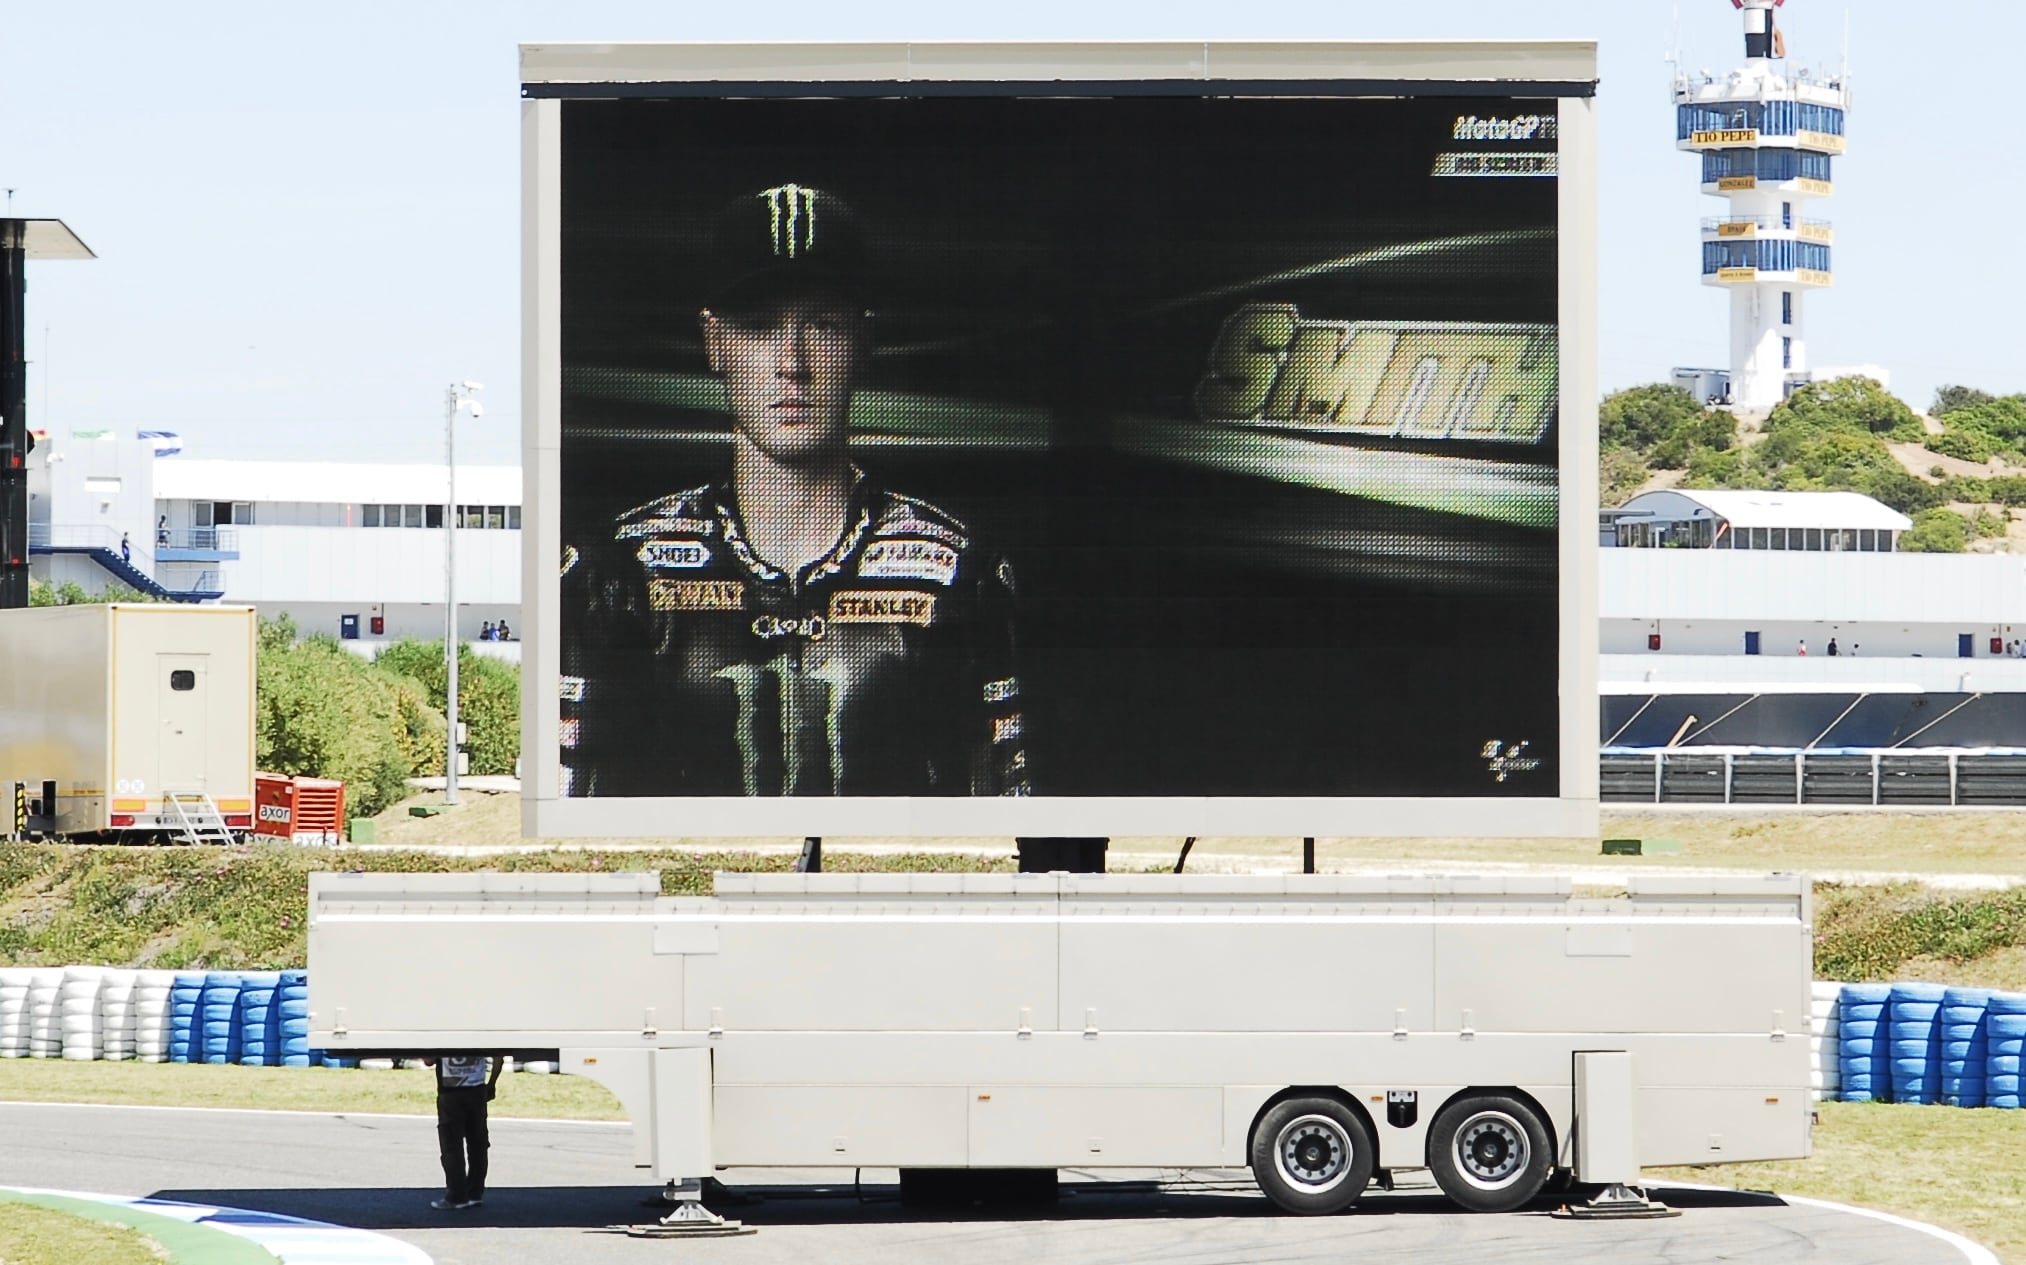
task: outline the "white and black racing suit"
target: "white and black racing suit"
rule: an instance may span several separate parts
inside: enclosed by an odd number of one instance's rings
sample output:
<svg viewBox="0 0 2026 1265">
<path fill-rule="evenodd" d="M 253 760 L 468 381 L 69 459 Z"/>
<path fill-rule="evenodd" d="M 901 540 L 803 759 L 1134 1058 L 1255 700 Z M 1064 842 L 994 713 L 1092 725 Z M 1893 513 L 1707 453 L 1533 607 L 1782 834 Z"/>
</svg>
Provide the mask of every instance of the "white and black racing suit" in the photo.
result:
<svg viewBox="0 0 2026 1265">
<path fill-rule="evenodd" d="M 962 521 L 915 498 L 884 490 L 859 473 L 852 489 L 844 532 L 825 555 L 792 574 L 768 564 L 750 549 L 729 485 L 707 484 L 621 513 L 596 540 L 564 549 L 561 595 L 561 754 L 565 794 L 573 796 L 800 795 L 1018 795 L 1030 792 L 1014 654 L 1012 569 L 1003 559 L 980 550 Z"/>
</svg>

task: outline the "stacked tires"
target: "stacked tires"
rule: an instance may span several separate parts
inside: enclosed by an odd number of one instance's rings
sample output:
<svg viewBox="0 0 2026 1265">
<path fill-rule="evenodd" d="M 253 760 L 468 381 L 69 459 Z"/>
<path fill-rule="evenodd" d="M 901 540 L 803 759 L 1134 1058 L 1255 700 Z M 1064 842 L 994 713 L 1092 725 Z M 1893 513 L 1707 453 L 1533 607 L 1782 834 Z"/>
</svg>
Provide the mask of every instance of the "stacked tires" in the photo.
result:
<svg viewBox="0 0 2026 1265">
<path fill-rule="evenodd" d="M 1817 1101 L 1838 1099 L 1841 1090 L 1840 1007 L 1841 983 L 1817 981 L 1812 984 L 1810 1016 L 1811 1048 L 1813 1059 L 1811 1074 L 1811 1098 Z"/>
<path fill-rule="evenodd" d="M 234 1061 L 248 1066 L 264 1066 L 278 1062 L 280 1050 L 279 1014 L 274 1005 L 281 974 L 277 972 L 246 972 L 241 975 L 235 1010 L 235 1020 L 238 1030 L 238 1047 Z"/>
<path fill-rule="evenodd" d="M 205 977 L 202 972 L 179 972 L 174 975 L 169 994 L 169 1031 L 168 1050 L 170 1062 L 185 1063 L 201 1060 L 198 1044 L 199 1011 Z"/>
<path fill-rule="evenodd" d="M 1838 1010 L 1839 1044 L 1839 1079 L 1844 1101 L 1882 1101 L 1890 1099 L 1890 1067 L 1887 1054 L 1886 1013 L 1892 986 L 1884 984 L 1847 984 L 1840 990 Z"/>
<path fill-rule="evenodd" d="M 32 973 L 28 968 L 0 968 L 0 1057 L 12 1058 L 25 1057 L 28 1052 L 30 1027 L 28 1000 Z"/>
<path fill-rule="evenodd" d="M 274 1012 L 277 1018 L 278 1060 L 283 1067 L 312 1067 L 313 1061 L 308 1042 L 309 1025 L 307 972 L 303 970 L 287 970 L 279 973 Z"/>
<path fill-rule="evenodd" d="M 171 1030 L 170 995 L 175 976 L 173 970 L 138 970 L 132 1007 L 134 1051 L 135 1057 L 141 1062 L 158 1063 L 168 1060 Z"/>
<path fill-rule="evenodd" d="M 1993 994 L 1987 1008 L 1986 1078 L 1986 1105 L 2016 1109 L 2021 1107 L 2021 1059 L 2026 1056 L 2026 994 Z"/>
<path fill-rule="evenodd" d="M 53 968 L 34 968 L 31 972 L 28 1005 L 30 1020 L 30 1034 L 28 1056 L 32 1058 L 60 1058 L 62 1050 L 60 998 L 64 977 L 63 967 Z"/>
<path fill-rule="evenodd" d="M 1941 984 L 1900 983 L 1892 986 L 1889 1005 L 1892 1101 L 1903 1103 L 1932 1104 L 1940 1101 L 1940 1013 L 1946 990 Z"/>
<path fill-rule="evenodd" d="M 205 974 L 198 1004 L 192 1060 L 210 1064 L 228 1064 L 238 1062 L 240 1033 L 238 1017 L 238 1003 L 242 976 L 237 972 L 216 971 Z"/>
<path fill-rule="evenodd" d="M 1992 993 L 1985 989 L 1952 988 L 1945 990 L 1939 1017 L 1941 1058 L 1939 1100 L 1946 1105 L 1972 1108 L 1984 1105 L 1986 1093 L 1987 1039 L 1987 1007 Z"/>
</svg>

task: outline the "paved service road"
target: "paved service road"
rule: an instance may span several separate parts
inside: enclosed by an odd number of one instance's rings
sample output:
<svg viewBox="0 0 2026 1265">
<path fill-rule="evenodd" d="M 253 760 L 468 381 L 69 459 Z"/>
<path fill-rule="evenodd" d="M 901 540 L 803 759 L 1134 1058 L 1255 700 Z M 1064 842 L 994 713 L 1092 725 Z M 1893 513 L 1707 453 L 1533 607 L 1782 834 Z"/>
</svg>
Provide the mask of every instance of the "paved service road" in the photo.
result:
<svg viewBox="0 0 2026 1265">
<path fill-rule="evenodd" d="M 1071 1185 L 1072 1194 L 1045 1209 L 929 1213 L 902 1209 L 893 1197 L 892 1172 L 868 1172 L 862 1199 L 844 1171 L 801 1175 L 840 1185 L 784 1187 L 782 1172 L 722 1175 L 767 1184 L 762 1202 L 726 1211 L 759 1229 L 756 1235 L 684 1244 L 628 1238 L 603 1227 L 653 1219 L 653 1184 L 632 1168 L 630 1131 L 616 1126 L 495 1120 L 487 1205 L 461 1214 L 437 1213 L 426 1205 L 441 1191 L 433 1121 L 423 1118 L 0 1104 L 0 1183 L 106 1191 L 257 1209 L 381 1231 L 425 1249 L 441 1265 L 703 1261 L 737 1265 L 943 1265 L 1029 1265 L 1160 1261 L 1167 1265 L 1384 1259 L 1391 1265 L 1486 1260 L 1670 1265 L 1731 1260 L 1879 1265 L 1962 1265 L 1969 1258 L 1950 1243 L 1907 1227 L 1822 1207 L 1786 1205 L 1764 1196 L 1676 1190 L 1660 1195 L 1685 1215 L 1657 1221 L 1571 1223 L 1535 1211 L 1501 1216 L 1463 1215 L 1428 1188 L 1369 1194 L 1354 1214 L 1325 1218 L 1281 1217 L 1233 1174 L 1170 1175 L 1171 1181 Z"/>
</svg>

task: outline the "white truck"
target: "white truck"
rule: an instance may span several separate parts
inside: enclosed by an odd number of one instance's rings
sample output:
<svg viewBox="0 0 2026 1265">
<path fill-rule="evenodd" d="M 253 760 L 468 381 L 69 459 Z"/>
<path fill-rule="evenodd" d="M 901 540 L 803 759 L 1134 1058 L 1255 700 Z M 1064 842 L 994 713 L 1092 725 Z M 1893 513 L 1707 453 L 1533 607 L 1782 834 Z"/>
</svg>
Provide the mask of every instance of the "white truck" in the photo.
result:
<svg viewBox="0 0 2026 1265">
<path fill-rule="evenodd" d="M 0 782 L 18 802 L 34 802 L 41 830 L 63 835 L 168 834 L 197 841 L 222 842 L 251 829 L 254 793 L 256 612 L 252 607 L 129 603 L 0 609 Z"/>
<path fill-rule="evenodd" d="M 609 1086 L 635 1123 L 636 1162 L 684 1192 L 725 1166 L 1057 1169 L 1246 1167 L 1277 1206 L 1317 1214 L 1348 1208 L 1376 1177 L 1425 1167 L 1454 1202 L 1475 1211 L 1519 1208 L 1554 1175 L 1616 1187 L 1636 1186 L 1640 1166 L 1805 1157 L 1810 1149 L 1810 889 L 1802 877 L 1630 877 L 1622 895 L 1576 896 L 1567 880 L 1514 877 L 719 874 L 713 897 L 661 897 L 658 875 L 313 874 L 309 934 L 311 1043 L 331 1050 L 392 1055 L 518 1049 Z"/>
</svg>

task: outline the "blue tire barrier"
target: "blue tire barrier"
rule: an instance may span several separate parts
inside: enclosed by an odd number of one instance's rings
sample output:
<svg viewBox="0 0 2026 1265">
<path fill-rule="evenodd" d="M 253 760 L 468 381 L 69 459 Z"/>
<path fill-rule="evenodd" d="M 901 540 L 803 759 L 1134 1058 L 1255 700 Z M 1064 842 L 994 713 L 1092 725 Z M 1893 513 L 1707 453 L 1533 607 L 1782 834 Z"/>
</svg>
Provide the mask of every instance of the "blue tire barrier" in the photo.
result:
<svg viewBox="0 0 2026 1265">
<path fill-rule="evenodd" d="M 309 1048 L 308 1037 L 309 1030 L 307 972 L 303 970 L 289 970 L 281 972 L 275 996 L 279 1056 L 282 1066 L 300 1067 L 313 1066 L 315 1061 Z"/>
<path fill-rule="evenodd" d="M 1981 1107 L 1986 1097 L 1987 1021 L 1991 990 L 1974 988 L 1949 988 L 1945 993 L 1939 1018 L 1941 1031 L 1939 1044 L 1941 1071 L 1940 1100 L 1948 1106 Z"/>
<path fill-rule="evenodd" d="M 2021 1106 L 2021 1062 L 2026 1056 L 2026 1012 L 2016 1013 L 1992 1013 L 1988 1018 L 1986 1096 L 1986 1106 L 2016 1109 Z"/>
<path fill-rule="evenodd" d="M 1939 984 L 1901 983 L 1891 986 L 1888 1010 L 1889 1037 L 1891 1044 L 1891 1093 L 1894 1102 L 1932 1104 L 1940 1100 L 1941 1063 L 1940 1054 L 1940 1013 L 1947 989 Z"/>
<path fill-rule="evenodd" d="M 1890 996 L 1890 985 L 1854 983 L 1843 986 L 1838 999 L 1840 1097 L 1846 1101 L 1886 1100 L 1890 1096 L 1889 1052 L 1882 1028 Z"/>
<path fill-rule="evenodd" d="M 236 1014 L 240 980 L 239 972 L 211 972 L 206 975 L 198 1010 L 196 1048 L 193 1052 L 193 1060 L 211 1064 L 225 1064 L 238 1062 L 240 1032 Z"/>
<path fill-rule="evenodd" d="M 277 1065 L 280 1057 L 278 1024 L 279 1016 L 274 1003 L 280 980 L 279 972 L 247 972 L 241 976 L 241 987 L 236 1000 L 235 1019 L 239 1026 L 239 1051 L 235 1062 L 251 1066 Z"/>
<path fill-rule="evenodd" d="M 168 1057 L 171 1062 L 188 1063 L 198 1056 L 195 1044 L 195 1026 L 205 975 L 200 972 L 178 972 L 171 984 L 169 998 L 169 1024 Z"/>
</svg>

